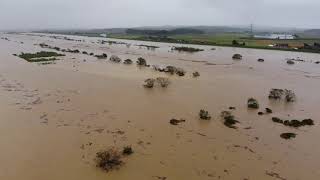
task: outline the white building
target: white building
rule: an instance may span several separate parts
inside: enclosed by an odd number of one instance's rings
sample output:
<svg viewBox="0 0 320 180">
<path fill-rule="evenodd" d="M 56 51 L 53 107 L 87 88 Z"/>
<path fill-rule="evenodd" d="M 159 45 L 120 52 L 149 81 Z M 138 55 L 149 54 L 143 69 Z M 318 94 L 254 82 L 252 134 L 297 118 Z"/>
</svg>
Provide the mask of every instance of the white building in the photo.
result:
<svg viewBox="0 0 320 180">
<path fill-rule="evenodd" d="M 290 34 L 278 34 L 273 33 L 273 34 L 258 35 L 254 35 L 254 38 L 269 39 L 295 39 L 296 37 L 294 35 Z"/>
</svg>

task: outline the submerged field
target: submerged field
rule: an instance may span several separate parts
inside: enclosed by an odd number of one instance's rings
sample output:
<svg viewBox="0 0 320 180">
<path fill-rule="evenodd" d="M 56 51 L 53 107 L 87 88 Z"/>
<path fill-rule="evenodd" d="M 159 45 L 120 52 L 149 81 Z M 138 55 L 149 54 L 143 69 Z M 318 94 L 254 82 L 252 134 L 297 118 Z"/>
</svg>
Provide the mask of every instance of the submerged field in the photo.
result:
<svg viewBox="0 0 320 180">
<path fill-rule="evenodd" d="M 2 117 L 0 121 L 0 144 L 1 150 L 0 179 L 13 180 L 54 180 L 58 179 L 97 180 L 109 179 L 174 180 L 180 179 L 273 180 L 317 180 L 320 175 L 320 160 L 318 156 L 320 149 L 317 139 L 320 135 L 319 117 L 320 87 L 320 54 L 197 45 L 189 45 L 181 50 L 192 50 L 194 53 L 174 50 L 174 47 L 182 47 L 187 45 L 137 41 L 109 39 L 90 37 L 37 34 L 0 34 L 0 110 Z M 52 64 L 38 65 L 13 55 L 24 52 L 34 54 L 43 51 L 66 55 L 62 59 Z M 287 94 L 280 100 L 270 99 L 270 92 L 272 88 L 291 90 L 295 94 L 293 102 Z M 111 164 L 116 165 L 114 169 L 103 167 L 108 151 L 120 157 L 112 159 Z M 148 88 L 145 83 L 145 79 L 155 80 L 154 88 Z M 174 71 L 162 72 L 163 67 L 177 67 Z M 234 54 L 242 54 L 242 60 L 231 59 Z M 290 64 L 288 58 L 295 63 Z"/>
</svg>

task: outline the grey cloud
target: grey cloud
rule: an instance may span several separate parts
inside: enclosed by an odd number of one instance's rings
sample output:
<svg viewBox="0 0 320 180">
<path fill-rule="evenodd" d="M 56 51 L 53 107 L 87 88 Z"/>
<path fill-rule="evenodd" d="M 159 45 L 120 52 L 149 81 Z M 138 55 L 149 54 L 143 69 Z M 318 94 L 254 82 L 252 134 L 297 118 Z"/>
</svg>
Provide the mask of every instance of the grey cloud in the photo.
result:
<svg viewBox="0 0 320 180">
<path fill-rule="evenodd" d="M 320 12 L 318 11 L 320 4 L 320 0 L 22 0 L 0 0 L 0 29 L 39 28 L 97 28 L 120 27 L 152 26 L 163 25 L 247 25 L 252 23 L 257 25 L 272 26 L 316 28 L 320 27 Z"/>
</svg>

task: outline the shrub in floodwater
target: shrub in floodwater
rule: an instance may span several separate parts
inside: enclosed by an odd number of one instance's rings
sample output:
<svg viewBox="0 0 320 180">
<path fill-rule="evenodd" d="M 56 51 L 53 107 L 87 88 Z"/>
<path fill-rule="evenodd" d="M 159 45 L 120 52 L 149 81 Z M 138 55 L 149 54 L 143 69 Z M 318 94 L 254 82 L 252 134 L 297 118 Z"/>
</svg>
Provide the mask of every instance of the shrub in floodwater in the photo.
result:
<svg viewBox="0 0 320 180">
<path fill-rule="evenodd" d="M 108 55 L 107 57 L 107 54 L 103 53 L 102 55 L 95 55 L 95 57 L 97 57 L 99 59 L 107 59 Z"/>
<path fill-rule="evenodd" d="M 282 138 L 287 140 L 290 139 L 297 137 L 296 136 L 296 134 L 294 133 L 283 133 L 279 136 Z"/>
<path fill-rule="evenodd" d="M 172 74 L 172 75 L 176 73 L 177 69 L 175 66 L 168 66 L 164 69 L 164 73 L 165 72 Z"/>
<path fill-rule="evenodd" d="M 157 83 L 159 83 L 161 87 L 165 87 L 163 88 L 168 87 L 169 83 L 170 85 L 170 80 L 167 78 L 163 77 L 160 77 L 156 78 Z"/>
<path fill-rule="evenodd" d="M 222 111 L 221 114 L 221 116 L 224 120 L 224 125 L 230 128 L 236 129 L 237 127 L 234 125 L 240 122 L 236 120 L 235 119 L 235 118 L 230 111 Z"/>
<path fill-rule="evenodd" d="M 123 148 L 122 154 L 125 155 L 129 155 L 133 154 L 134 151 L 133 150 L 131 146 L 127 146 Z"/>
<path fill-rule="evenodd" d="M 281 99 L 284 94 L 284 90 L 282 89 L 271 89 L 269 93 L 269 99 Z"/>
<path fill-rule="evenodd" d="M 155 79 L 151 78 L 147 79 L 143 82 L 145 82 L 144 87 L 147 88 L 153 88 L 154 87 Z"/>
<path fill-rule="evenodd" d="M 127 64 L 128 65 L 133 63 L 134 62 L 130 59 L 126 59 L 125 61 L 124 59 L 124 64 Z"/>
<path fill-rule="evenodd" d="M 197 72 L 193 72 L 193 77 L 195 78 L 200 76 L 200 73 L 196 71 Z"/>
<path fill-rule="evenodd" d="M 269 114 L 272 113 L 274 112 L 269 108 L 265 108 L 266 112 L 267 113 Z"/>
<path fill-rule="evenodd" d="M 248 108 L 254 109 L 258 109 L 259 108 L 259 104 L 257 100 L 253 98 L 249 98 L 247 102 Z"/>
<path fill-rule="evenodd" d="M 143 66 L 148 66 L 146 60 L 144 58 L 140 57 L 139 57 L 136 63 L 138 64 L 136 65 Z"/>
<path fill-rule="evenodd" d="M 211 117 L 208 111 L 206 111 L 202 109 L 201 109 L 199 113 L 199 115 L 200 119 L 205 120 L 210 120 L 211 118 Z"/>
<path fill-rule="evenodd" d="M 117 56 L 113 55 L 110 57 L 110 61 L 118 63 L 122 62 L 121 61 L 121 59 Z"/>
<path fill-rule="evenodd" d="M 235 54 L 232 56 L 232 60 L 233 59 L 241 60 L 242 59 L 242 55 L 240 54 Z"/>
<path fill-rule="evenodd" d="M 109 150 L 98 152 L 96 155 L 96 159 L 97 167 L 98 167 L 108 172 L 112 170 L 117 169 L 123 165 L 122 157 L 121 156 L 120 152 L 114 149 L 109 149 Z"/>
<path fill-rule="evenodd" d="M 172 50 L 180 51 L 191 52 L 196 52 L 203 51 L 205 50 L 197 48 L 189 47 L 173 47 Z"/>
<path fill-rule="evenodd" d="M 171 119 L 170 122 L 170 124 L 175 125 L 179 125 L 181 123 L 187 121 L 183 119 L 177 120 L 179 119 Z"/>
<path fill-rule="evenodd" d="M 287 64 L 292 65 L 296 63 L 292 60 L 287 60 Z"/>
<path fill-rule="evenodd" d="M 186 72 L 185 71 L 185 70 L 181 68 L 177 68 L 176 70 L 176 74 L 179 76 L 184 76 Z"/>
<path fill-rule="evenodd" d="M 286 126 L 298 128 L 299 127 L 306 126 L 310 126 L 314 125 L 314 121 L 311 119 L 305 119 L 301 121 L 297 120 L 281 120 L 281 119 L 277 117 L 273 117 L 272 120 L 273 122 L 285 125 Z"/>
<path fill-rule="evenodd" d="M 294 102 L 296 100 L 296 96 L 294 92 L 291 90 L 289 90 L 285 89 L 284 94 L 285 94 L 285 98 L 286 102 Z"/>
</svg>

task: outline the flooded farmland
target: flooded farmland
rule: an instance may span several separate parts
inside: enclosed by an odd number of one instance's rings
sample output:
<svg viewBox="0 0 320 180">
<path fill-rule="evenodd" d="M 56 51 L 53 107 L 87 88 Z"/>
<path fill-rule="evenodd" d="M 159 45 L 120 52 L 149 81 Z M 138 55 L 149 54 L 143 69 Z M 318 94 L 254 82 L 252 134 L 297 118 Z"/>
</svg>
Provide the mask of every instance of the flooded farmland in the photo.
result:
<svg viewBox="0 0 320 180">
<path fill-rule="evenodd" d="M 317 141 L 320 134 L 319 92 L 320 88 L 320 54 L 303 53 L 194 45 L 184 45 L 75 36 L 66 36 L 50 34 L 0 34 L 0 110 L 1 114 L 0 127 L 0 179 L 11 180 L 23 179 L 28 180 L 54 180 L 58 179 L 97 180 L 109 179 L 116 180 L 136 179 L 145 180 L 175 180 L 182 179 L 199 180 L 213 179 L 242 180 L 278 180 L 317 180 L 320 176 L 320 159 L 318 155 L 320 151 L 320 145 Z M 111 148 L 122 150 L 126 146 L 132 147 L 133 153 L 122 158 L 122 166 L 107 172 L 96 166 L 96 153 Z M 50 51 L 66 54 L 49 64 L 29 62 L 12 54 L 41 52 Z M 295 102 L 288 102 L 269 98 L 269 93 L 272 88 L 292 90 L 295 95 Z M 155 79 L 159 77 L 168 78 L 170 84 L 165 89 L 157 85 L 152 88 L 144 88 L 144 81 L 149 78 Z M 185 72 L 184 76 L 159 71 L 154 69 L 168 66 L 181 67 Z M 233 128 L 228 127 L 220 114 L 227 110 L 237 121 Z M 313 126 L 292 127 L 288 121 L 311 119 L 315 122 Z M 175 46 L 189 46 L 204 50 L 192 53 L 171 50 Z M 109 61 L 112 54 L 122 60 L 131 59 L 134 63 L 130 65 Z M 258 109 L 248 108 L 248 98 L 253 98 L 259 102 Z M 201 109 L 209 112 L 211 118 L 202 119 L 198 116 Z M 137 66 L 136 62 L 139 57 L 144 58 L 150 66 Z M 282 133 L 293 133 L 296 137 L 288 139 L 283 138 Z M 234 54 L 242 54 L 242 60 L 231 59 Z M 289 123 L 274 123 L 274 116 Z M 93 55 L 107 54 L 108 58 L 98 58 Z M 79 50 L 78 53 L 64 51 L 60 49 Z M 294 64 L 287 64 L 288 59 L 295 59 Z M 193 72 L 199 72 L 200 77 L 193 77 Z M 273 111 L 265 112 L 265 107 Z"/>
</svg>

